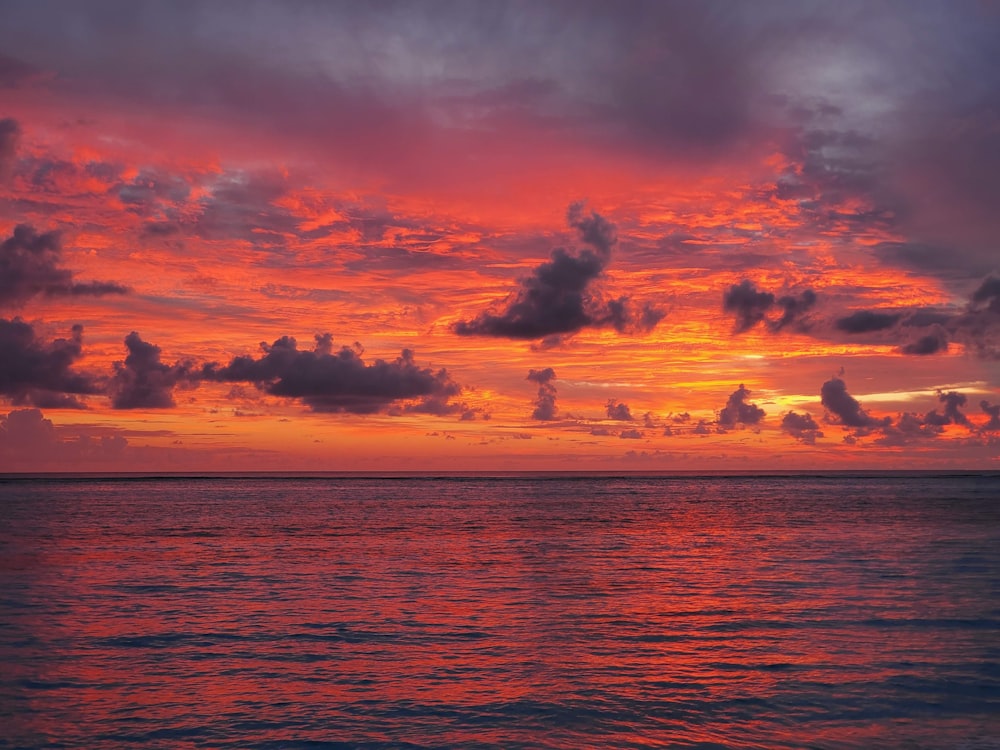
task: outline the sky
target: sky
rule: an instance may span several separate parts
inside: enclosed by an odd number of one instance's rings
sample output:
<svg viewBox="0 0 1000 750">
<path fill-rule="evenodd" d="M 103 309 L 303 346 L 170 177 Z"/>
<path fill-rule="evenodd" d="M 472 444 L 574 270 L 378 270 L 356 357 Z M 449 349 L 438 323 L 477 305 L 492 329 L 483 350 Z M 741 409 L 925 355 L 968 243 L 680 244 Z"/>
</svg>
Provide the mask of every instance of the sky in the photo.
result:
<svg viewBox="0 0 1000 750">
<path fill-rule="evenodd" d="M 5 1 L 0 37 L 0 471 L 376 471 L 1000 469 L 1000 3 L 970 0 L 875 2 L 481 2 Z"/>
</svg>

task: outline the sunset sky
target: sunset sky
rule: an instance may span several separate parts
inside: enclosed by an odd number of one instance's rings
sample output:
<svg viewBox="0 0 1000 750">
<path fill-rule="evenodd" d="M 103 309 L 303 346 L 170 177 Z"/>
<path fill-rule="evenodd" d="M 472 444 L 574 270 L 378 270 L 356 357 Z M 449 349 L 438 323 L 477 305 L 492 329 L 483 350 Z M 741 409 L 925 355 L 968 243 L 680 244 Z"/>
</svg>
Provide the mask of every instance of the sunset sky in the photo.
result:
<svg viewBox="0 0 1000 750">
<path fill-rule="evenodd" d="M 132 471 L 695 470 L 1000 468 L 1000 4 L 988 2 L 255 2 L 58 2 L 5 0 L 0 17 L 0 471 Z"/>
</svg>

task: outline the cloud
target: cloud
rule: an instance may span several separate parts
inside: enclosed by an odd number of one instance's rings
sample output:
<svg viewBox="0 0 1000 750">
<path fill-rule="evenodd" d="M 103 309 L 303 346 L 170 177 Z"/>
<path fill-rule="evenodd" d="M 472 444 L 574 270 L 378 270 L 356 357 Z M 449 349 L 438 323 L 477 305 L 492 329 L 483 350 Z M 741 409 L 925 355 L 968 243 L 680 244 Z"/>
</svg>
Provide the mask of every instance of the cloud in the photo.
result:
<svg viewBox="0 0 1000 750">
<path fill-rule="evenodd" d="M 711 424 L 705 420 L 701 418 L 692 430 L 693 434 L 702 435 L 708 435 L 712 433 Z"/>
<path fill-rule="evenodd" d="M 159 408 L 169 408 L 174 407 L 173 390 L 178 384 L 195 382 L 196 374 L 191 363 L 164 364 L 160 361 L 161 351 L 158 346 L 143 341 L 138 333 L 133 331 L 123 340 L 129 353 L 125 360 L 114 364 L 115 373 L 109 385 L 109 393 L 114 409 Z"/>
<path fill-rule="evenodd" d="M 0 319 L 0 393 L 17 405 L 32 405 L 44 408 L 86 408 L 75 396 L 101 392 L 98 384 L 91 376 L 73 371 L 72 366 L 82 355 L 82 326 L 74 325 L 70 338 L 58 338 L 48 344 L 38 339 L 32 326 L 19 318 L 11 320 Z"/>
<path fill-rule="evenodd" d="M 10 469 L 21 470 L 27 467 L 42 465 L 65 470 L 70 462 L 113 461 L 122 457 L 128 445 L 128 439 L 116 432 L 100 435 L 76 434 L 75 439 L 67 440 L 65 428 L 55 428 L 51 420 L 47 419 L 39 409 L 18 409 L 0 417 L 0 464 L 6 464 Z"/>
<path fill-rule="evenodd" d="M 786 295 L 778 298 L 777 305 L 782 311 L 781 317 L 770 323 L 771 329 L 776 332 L 793 323 L 800 320 L 815 304 L 817 300 L 816 294 L 810 289 L 806 289 L 798 296 Z"/>
<path fill-rule="evenodd" d="M 980 408 L 989 418 L 988 422 L 980 428 L 984 431 L 1000 431 L 1000 403 L 996 404 L 991 404 L 983 399 L 980 403 Z"/>
<path fill-rule="evenodd" d="M 555 419 L 557 414 L 556 397 L 557 393 L 555 386 L 550 382 L 556 378 L 553 368 L 549 367 L 540 370 L 530 369 L 526 380 L 537 383 L 539 387 L 532 416 L 533 420 L 550 421 Z"/>
<path fill-rule="evenodd" d="M 916 441 L 936 438 L 942 431 L 942 426 L 935 424 L 929 423 L 916 414 L 908 412 L 899 415 L 894 425 L 888 417 L 884 423 L 879 426 L 882 434 L 874 439 L 874 444 L 889 447 L 898 447 L 907 445 Z"/>
<path fill-rule="evenodd" d="M 870 417 L 858 401 L 847 392 L 846 384 L 841 378 L 834 376 L 831 380 L 824 382 L 821 388 L 821 402 L 828 412 L 827 421 L 840 423 L 845 426 L 859 428 L 875 428 L 888 424 L 891 420 L 887 418 L 880 420 Z"/>
<path fill-rule="evenodd" d="M 922 356 L 931 355 L 948 350 L 948 339 L 945 330 L 939 326 L 935 326 L 932 332 L 922 336 L 912 342 L 901 347 L 900 351 L 904 354 Z"/>
<path fill-rule="evenodd" d="M 11 118 L 0 119 L 0 180 L 12 172 L 21 133 L 19 123 Z"/>
<path fill-rule="evenodd" d="M 732 286 L 723 294 L 723 309 L 735 317 L 734 333 L 740 334 L 764 321 L 772 332 L 778 332 L 795 322 L 800 321 L 815 304 L 817 300 L 816 295 L 811 289 L 804 290 L 799 296 L 787 295 L 778 298 L 772 293 L 757 289 L 751 281 L 745 279 L 738 284 Z M 768 313 L 776 308 L 781 309 L 781 315 L 776 318 L 768 318 Z"/>
<path fill-rule="evenodd" d="M 123 294 L 127 292 L 126 288 L 118 284 L 103 282 L 74 283 L 72 271 L 60 267 L 61 246 L 58 232 L 37 233 L 33 227 L 22 224 L 15 227 L 13 234 L 0 245 L 0 305 L 20 305 L 35 295 L 64 296 Z"/>
<path fill-rule="evenodd" d="M 991 276 L 985 279 L 972 295 L 970 301 L 970 307 L 975 310 L 988 310 L 994 313 L 1000 314 L 1000 278 Z"/>
<path fill-rule="evenodd" d="M 634 419 L 627 404 L 621 402 L 617 402 L 613 399 L 609 399 L 606 405 L 607 418 L 622 421 L 631 421 Z"/>
<path fill-rule="evenodd" d="M 944 392 L 938 391 L 939 403 L 944 404 L 944 411 L 941 415 L 935 410 L 928 412 L 924 418 L 925 425 L 942 426 L 950 424 L 969 425 L 968 417 L 959 409 L 967 404 L 967 398 L 964 394 L 954 391 Z"/>
<path fill-rule="evenodd" d="M 619 438 L 624 439 L 642 439 L 644 436 L 643 432 L 637 429 L 624 429 L 619 434 Z"/>
<path fill-rule="evenodd" d="M 852 334 L 873 332 L 888 329 L 895 325 L 903 315 L 896 313 L 884 313 L 875 311 L 859 310 L 847 316 L 835 320 L 835 327 L 839 330 Z"/>
<path fill-rule="evenodd" d="M 809 413 L 799 414 L 789 410 L 784 416 L 781 423 L 782 430 L 790 435 L 795 439 L 805 444 L 814 445 L 818 437 L 823 437 L 823 433 L 814 419 Z"/>
<path fill-rule="evenodd" d="M 615 226 L 595 212 L 585 214 L 581 204 L 573 204 L 568 211 L 568 223 L 578 231 L 581 241 L 587 246 L 574 254 L 563 248 L 553 249 L 549 261 L 537 267 L 532 275 L 521 280 L 519 289 L 510 296 L 500 308 L 483 312 L 470 321 L 461 321 L 455 324 L 454 331 L 459 335 L 476 335 L 526 339 L 536 339 L 573 334 L 587 327 L 611 327 L 620 332 L 649 332 L 666 314 L 648 302 L 640 311 L 633 311 L 629 297 L 625 296 L 609 301 L 604 300 L 594 286 L 609 262 L 617 239 Z"/>
<path fill-rule="evenodd" d="M 729 396 L 726 406 L 719 413 L 718 422 L 719 426 L 725 428 L 732 428 L 738 424 L 751 425 L 756 425 L 766 416 L 766 412 L 755 404 L 747 403 L 749 397 L 752 393 L 741 383 L 739 388 Z"/>
<path fill-rule="evenodd" d="M 917 307 L 886 311 L 859 310 L 834 321 L 834 328 L 851 335 L 871 334 L 891 329 L 888 335 L 881 338 L 882 343 L 908 338 L 900 343 L 899 352 L 912 356 L 925 356 L 948 352 L 950 342 L 959 343 L 982 358 L 997 358 L 1000 354 L 1000 278 L 986 277 L 969 297 L 964 309 L 949 307 Z"/>
<path fill-rule="evenodd" d="M 738 284 L 731 287 L 723 296 L 723 307 L 726 312 L 733 314 L 736 318 L 734 332 L 739 333 L 747 331 L 765 319 L 766 314 L 774 304 L 775 300 L 774 295 L 768 292 L 758 291 L 751 281 L 745 279 Z"/>
<path fill-rule="evenodd" d="M 13 410 L 8 414 L 0 417 L 0 447 L 6 452 L 17 450 L 23 452 L 34 452 L 41 448 L 49 448 L 55 440 L 53 423 L 49 419 L 45 419 L 42 412 L 38 409 Z"/>
<path fill-rule="evenodd" d="M 226 382 L 250 382 L 271 395 L 301 400 L 316 412 L 368 414 L 389 411 L 394 406 L 417 412 L 438 413 L 461 408 L 448 402 L 462 391 L 443 368 L 437 371 L 416 365 L 412 350 L 404 349 L 398 358 L 390 362 L 378 359 L 370 364 L 365 363 L 360 345 L 334 350 L 331 333 L 315 336 L 316 344 L 312 351 L 299 350 L 295 339 L 286 335 L 271 344 L 261 343 L 262 356 L 256 359 L 247 355 L 235 357 L 227 365 L 207 364 L 201 373 L 205 379 Z"/>
</svg>

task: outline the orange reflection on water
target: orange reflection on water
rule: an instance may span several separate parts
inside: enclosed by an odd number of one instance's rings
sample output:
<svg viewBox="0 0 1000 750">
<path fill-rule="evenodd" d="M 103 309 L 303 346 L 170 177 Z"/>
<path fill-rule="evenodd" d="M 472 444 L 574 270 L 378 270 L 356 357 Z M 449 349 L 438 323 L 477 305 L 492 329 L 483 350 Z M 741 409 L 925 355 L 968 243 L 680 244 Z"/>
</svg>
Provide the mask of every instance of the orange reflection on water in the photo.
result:
<svg viewBox="0 0 1000 750">
<path fill-rule="evenodd" d="M 167 744 L 180 738 L 219 747 L 312 741 L 458 747 L 478 743 L 548 747 L 723 744 L 729 747 L 786 747 L 902 736 L 913 740 L 982 734 L 994 723 L 996 678 L 971 666 L 988 658 L 998 626 L 980 592 L 999 567 L 996 512 L 973 483 L 961 497 L 947 479 L 835 481 L 792 477 L 784 479 L 426 480 L 224 480 L 7 485 L 10 529 L 2 538 L 5 634 L 0 650 L 10 668 L 0 690 L 14 710 L 13 738 L 36 745 L 45 737 L 87 747 Z"/>
</svg>

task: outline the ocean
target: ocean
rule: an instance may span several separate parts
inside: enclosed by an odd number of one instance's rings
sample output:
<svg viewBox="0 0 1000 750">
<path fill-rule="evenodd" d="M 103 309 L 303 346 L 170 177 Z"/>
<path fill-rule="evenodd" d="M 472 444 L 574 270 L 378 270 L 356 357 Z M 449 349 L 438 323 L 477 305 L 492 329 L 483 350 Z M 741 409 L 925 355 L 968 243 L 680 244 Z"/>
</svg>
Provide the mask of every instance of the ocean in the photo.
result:
<svg viewBox="0 0 1000 750">
<path fill-rule="evenodd" d="M 480 748 L 1000 748 L 1000 475 L 865 475 L 707 476 L 204 477 L 0 478 L 0 748 Z"/>
</svg>

